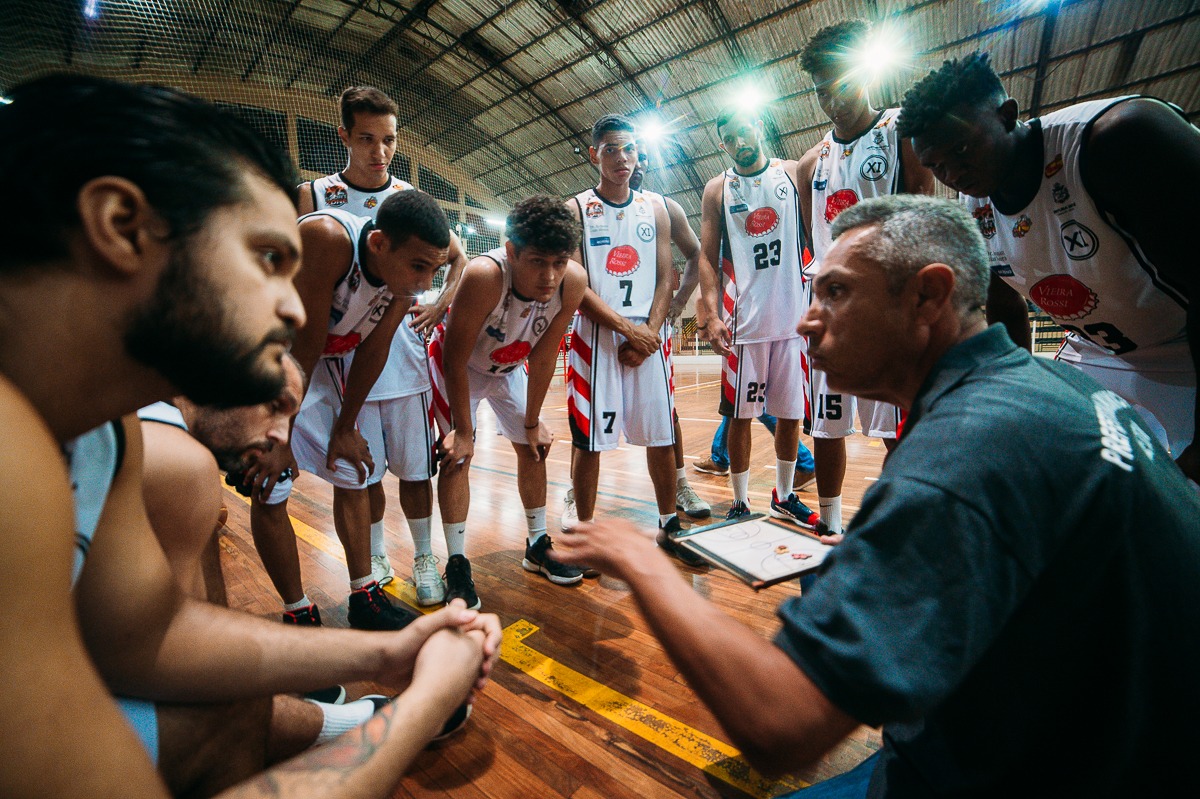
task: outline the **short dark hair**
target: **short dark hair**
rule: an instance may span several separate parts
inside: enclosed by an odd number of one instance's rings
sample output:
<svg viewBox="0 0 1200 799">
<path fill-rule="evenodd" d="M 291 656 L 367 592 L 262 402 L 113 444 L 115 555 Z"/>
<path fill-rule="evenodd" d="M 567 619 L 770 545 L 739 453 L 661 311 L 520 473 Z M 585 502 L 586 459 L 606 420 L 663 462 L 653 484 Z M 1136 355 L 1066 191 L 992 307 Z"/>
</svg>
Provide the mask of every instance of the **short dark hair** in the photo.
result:
<svg viewBox="0 0 1200 799">
<path fill-rule="evenodd" d="M 606 133 L 617 131 L 626 131 L 633 135 L 636 131 L 633 122 L 625 116 L 616 114 L 608 114 L 599 118 L 592 127 L 592 147 L 597 146 L 603 138 Z"/>
<path fill-rule="evenodd" d="M 342 126 L 347 130 L 352 130 L 355 121 L 354 115 L 359 112 L 370 114 L 399 116 L 399 110 L 397 104 L 385 93 L 380 89 L 370 86 L 351 86 L 342 93 L 339 104 Z"/>
<path fill-rule="evenodd" d="M 580 222 L 559 198 L 546 195 L 535 195 L 518 202 L 507 217 L 505 234 L 518 253 L 528 245 L 548 253 L 572 253 L 579 247 L 582 231 Z"/>
<path fill-rule="evenodd" d="M 940 68 L 930 73 L 905 93 L 897 126 L 898 134 L 906 138 L 920 136 L 937 123 L 953 109 L 966 105 L 973 106 L 986 100 L 1006 98 L 1007 93 L 991 65 L 988 54 L 976 51 L 962 59 L 944 61 Z"/>
<path fill-rule="evenodd" d="M 848 55 L 862 43 L 870 31 L 870 24 L 863 19 L 852 19 L 825 27 L 812 36 L 801 52 L 801 67 L 811 75 L 832 70 L 840 72 L 846 68 Z"/>
<path fill-rule="evenodd" d="M 449 224 L 445 214 L 438 203 L 431 195 L 416 189 L 395 192 L 381 203 L 375 221 L 375 227 L 388 235 L 394 250 L 406 243 L 410 237 L 414 236 L 426 243 L 439 248 L 448 247 L 450 240 Z"/>
<path fill-rule="evenodd" d="M 212 211 L 245 198 L 244 174 L 252 170 L 284 192 L 294 204 L 297 175 L 288 155 L 236 117 L 205 101 L 170 88 L 131 84 L 80 75 L 53 74 L 19 85 L 9 91 L 10 103 L 0 107 L 0 173 L 11 186 L 22 186 L 22 212 L 6 214 L 0 224 L 0 271 L 67 258 L 67 232 L 81 224 L 75 200 L 84 184 L 102 176 L 117 176 L 135 183 L 168 226 L 168 238 L 181 241 L 201 228 Z M 51 159 L 37 150 L 52 141 L 57 154 Z"/>
</svg>

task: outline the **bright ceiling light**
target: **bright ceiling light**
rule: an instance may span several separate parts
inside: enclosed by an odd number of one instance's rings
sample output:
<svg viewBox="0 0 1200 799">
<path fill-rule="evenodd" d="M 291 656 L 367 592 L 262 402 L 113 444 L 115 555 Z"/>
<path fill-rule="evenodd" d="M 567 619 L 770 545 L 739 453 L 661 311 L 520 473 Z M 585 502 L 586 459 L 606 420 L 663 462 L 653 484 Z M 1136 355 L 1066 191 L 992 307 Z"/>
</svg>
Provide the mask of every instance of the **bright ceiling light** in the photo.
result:
<svg viewBox="0 0 1200 799">
<path fill-rule="evenodd" d="M 646 118 L 639 121 L 637 133 L 639 143 L 649 146 L 657 144 L 666 136 L 666 130 L 662 123 L 657 119 L 653 118 Z"/>
<path fill-rule="evenodd" d="M 465 230 L 466 235 L 476 235 L 476 230 L 474 226 L 468 225 Z"/>
<path fill-rule="evenodd" d="M 747 80 L 735 89 L 735 93 L 730 99 L 730 104 L 742 111 L 756 117 L 760 115 L 767 102 L 767 98 L 753 82 Z"/>
<path fill-rule="evenodd" d="M 506 224 L 506 219 L 502 217 L 494 216 L 485 217 L 485 222 L 491 227 L 499 229 L 504 228 Z"/>
<path fill-rule="evenodd" d="M 874 28 L 862 45 L 850 53 L 851 74 L 868 83 L 875 83 L 912 63 L 912 52 L 907 42 L 907 37 L 897 28 L 880 25 Z"/>
</svg>

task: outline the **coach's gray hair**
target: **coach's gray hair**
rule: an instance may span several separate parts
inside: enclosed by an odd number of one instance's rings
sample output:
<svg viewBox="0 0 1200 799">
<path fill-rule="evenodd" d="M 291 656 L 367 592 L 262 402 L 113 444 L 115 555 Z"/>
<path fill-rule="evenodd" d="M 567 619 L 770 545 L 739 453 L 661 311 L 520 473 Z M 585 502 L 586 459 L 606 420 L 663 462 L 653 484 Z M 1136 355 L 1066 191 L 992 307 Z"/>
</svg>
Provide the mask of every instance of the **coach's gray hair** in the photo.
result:
<svg viewBox="0 0 1200 799">
<path fill-rule="evenodd" d="M 862 254 L 880 265 L 887 273 L 889 289 L 898 294 L 910 278 L 927 264 L 944 263 L 953 270 L 957 281 L 952 302 L 961 316 L 984 305 L 990 278 L 989 258 L 983 239 L 973 218 L 961 205 L 947 200 L 917 195 L 891 195 L 866 200 L 847 209 L 836 217 L 831 232 L 834 239 L 849 230 L 866 226 L 874 227 L 877 233 L 859 243 Z"/>
</svg>

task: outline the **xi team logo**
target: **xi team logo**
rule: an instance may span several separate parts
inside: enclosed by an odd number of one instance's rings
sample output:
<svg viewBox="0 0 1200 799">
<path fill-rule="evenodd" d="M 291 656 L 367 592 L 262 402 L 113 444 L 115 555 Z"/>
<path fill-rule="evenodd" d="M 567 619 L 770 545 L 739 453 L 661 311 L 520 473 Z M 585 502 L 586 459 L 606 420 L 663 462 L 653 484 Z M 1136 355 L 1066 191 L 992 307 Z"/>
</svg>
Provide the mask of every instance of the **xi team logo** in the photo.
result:
<svg viewBox="0 0 1200 799">
<path fill-rule="evenodd" d="M 1062 245 L 1068 258 L 1075 260 L 1085 260 L 1092 257 L 1098 249 L 1098 239 L 1095 233 L 1085 226 L 1076 221 L 1072 220 L 1063 224 L 1060 231 Z"/>
<path fill-rule="evenodd" d="M 863 179 L 873 182 L 880 180 L 886 175 L 889 165 L 888 161 L 882 154 L 871 154 L 862 164 L 860 168 L 860 174 Z"/>
<path fill-rule="evenodd" d="M 333 207 L 344 206 L 348 201 L 347 189 L 343 186 L 337 185 L 333 185 L 326 188 L 324 192 L 324 200 L 326 206 Z"/>
<path fill-rule="evenodd" d="M 636 232 L 640 240 L 648 243 L 652 241 L 654 237 L 654 227 L 648 223 L 638 223 Z"/>
</svg>

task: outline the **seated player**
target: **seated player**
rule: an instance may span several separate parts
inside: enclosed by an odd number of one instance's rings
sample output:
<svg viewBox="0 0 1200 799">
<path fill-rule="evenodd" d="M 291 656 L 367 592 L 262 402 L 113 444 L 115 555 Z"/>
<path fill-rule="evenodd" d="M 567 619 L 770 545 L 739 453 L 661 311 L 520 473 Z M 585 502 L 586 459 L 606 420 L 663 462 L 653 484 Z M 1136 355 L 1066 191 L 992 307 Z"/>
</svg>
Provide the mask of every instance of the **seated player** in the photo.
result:
<svg viewBox="0 0 1200 799">
<path fill-rule="evenodd" d="M 208 104 L 174 91 L 77 76 L 51 76 L 8 90 L 11 103 L 0 107 L 0 168 L 29 188 L 30 214 L 0 221 L 6 245 L 0 255 L 0 427 L 7 433 L 0 447 L 0 597 L 7 609 L 0 627 L 0 796 L 207 796 L 235 786 L 242 796 L 383 796 L 491 666 L 499 640 L 498 620 L 456 606 L 389 635 L 343 630 L 296 630 L 184 596 L 148 523 L 143 499 L 141 430 L 132 411 L 181 392 L 200 404 L 250 405 L 277 397 L 284 383 L 283 353 L 305 314 L 292 283 L 301 252 L 290 191 L 296 180 L 291 164 L 245 125 Z M 367 723 L 320 751 L 263 774 L 274 694 L 306 691 L 349 679 L 373 679 L 402 692 Z M 29 157 L 49 137 L 65 154 L 52 163 Z M 83 734 L 63 735 L 63 718 L 87 719 Z"/>
<path fill-rule="evenodd" d="M 389 356 L 392 339 L 411 307 L 413 297 L 430 287 L 434 272 L 447 260 L 448 223 L 436 200 L 421 191 L 411 190 L 396 192 L 383 201 L 374 220 L 330 208 L 301 217 L 299 228 L 305 251 L 304 265 L 296 279 L 311 324 L 299 334 L 293 352 L 312 377 L 290 442 L 265 455 L 248 475 L 261 488 L 252 495 L 252 525 L 256 547 L 284 603 L 284 621 L 319 626 L 319 611 L 303 590 L 294 533 L 286 509 L 292 481 L 273 482 L 275 477 L 296 464 L 334 485 L 334 525 L 345 550 L 350 582 L 350 625 L 362 629 L 399 629 L 412 620 L 412 613 L 392 605 L 372 575 L 368 486 L 382 479 L 385 464 L 381 420 L 359 416 L 363 403 Z M 373 450 L 364 436 L 376 439 Z"/>
<path fill-rule="evenodd" d="M 469 608 L 480 606 L 464 549 L 465 526 L 469 505 L 469 468 L 474 449 L 476 408 L 486 398 L 496 416 L 500 432 L 512 443 L 517 456 L 517 486 L 526 517 L 528 534 L 523 567 L 563 586 L 581 581 L 582 570 L 560 564 L 553 555 L 551 538 L 546 534 L 546 455 L 554 437 L 539 415 L 555 366 L 559 344 L 588 284 L 585 272 L 569 255 L 579 246 L 580 226 L 574 216 L 555 197 L 533 196 L 518 203 L 506 219 L 506 245 L 473 259 L 466 268 L 446 323 L 436 330 L 430 344 L 430 361 L 435 389 L 435 412 L 444 435 L 438 493 L 449 556 L 446 572 L 447 598 L 463 598 Z"/>
</svg>

